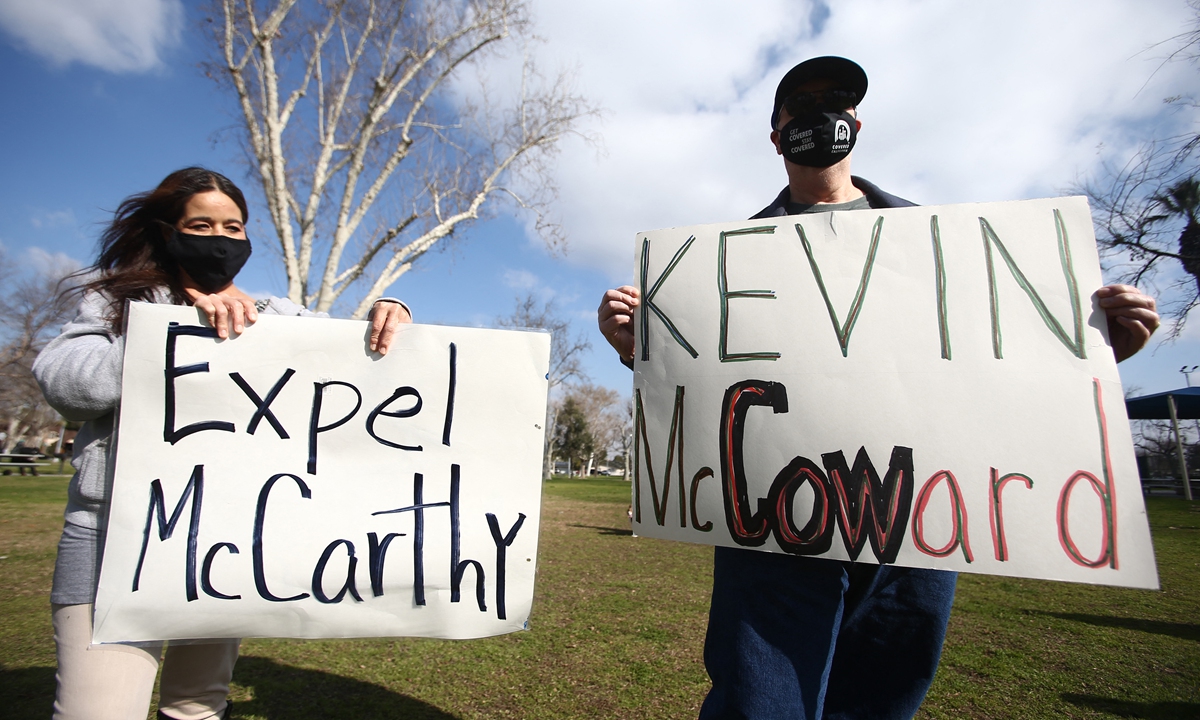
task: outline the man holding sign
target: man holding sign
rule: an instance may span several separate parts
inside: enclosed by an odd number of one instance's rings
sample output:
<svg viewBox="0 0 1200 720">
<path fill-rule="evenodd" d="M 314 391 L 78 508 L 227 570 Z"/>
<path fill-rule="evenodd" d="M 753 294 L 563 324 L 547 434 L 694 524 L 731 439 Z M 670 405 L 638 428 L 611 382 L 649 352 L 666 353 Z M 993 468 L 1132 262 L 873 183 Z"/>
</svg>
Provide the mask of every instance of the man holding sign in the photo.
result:
<svg viewBox="0 0 1200 720">
<path fill-rule="evenodd" d="M 791 555 L 717 546 L 714 561 L 714 584 L 704 662 L 714 685 L 701 710 L 701 718 L 908 718 L 913 717 L 932 681 L 939 659 L 954 593 L 956 574 L 951 571 Z M 907 207 L 914 205 L 850 174 L 850 156 L 861 127 L 856 110 L 867 89 L 867 76 L 857 64 L 839 57 L 819 57 L 799 64 L 786 74 L 777 88 L 771 118 L 773 146 L 784 158 L 789 184 L 756 218 L 851 210 Z M 1097 290 L 1098 305 L 1106 314 L 1110 342 L 1118 362 L 1141 349 L 1159 323 L 1154 300 L 1130 286 L 1112 285 Z M 627 365 L 632 367 L 635 341 L 633 311 L 642 301 L 637 288 L 626 286 L 606 292 L 598 311 L 599 328 Z M 697 483 L 693 481 L 693 516 Z"/>
</svg>

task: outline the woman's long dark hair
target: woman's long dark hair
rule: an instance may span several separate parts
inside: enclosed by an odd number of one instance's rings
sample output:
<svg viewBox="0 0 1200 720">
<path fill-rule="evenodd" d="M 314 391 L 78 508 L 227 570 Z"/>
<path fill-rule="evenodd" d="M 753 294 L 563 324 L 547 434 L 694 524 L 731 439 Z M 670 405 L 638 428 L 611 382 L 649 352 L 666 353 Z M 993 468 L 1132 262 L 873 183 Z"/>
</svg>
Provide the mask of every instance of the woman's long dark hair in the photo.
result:
<svg viewBox="0 0 1200 720">
<path fill-rule="evenodd" d="M 81 287 L 82 292 L 101 292 L 111 301 L 106 318 L 114 332 L 122 332 L 127 300 L 151 301 L 157 288 L 167 288 L 177 303 L 185 299 L 176 262 L 165 251 L 168 234 L 164 225 L 173 227 L 183 214 L 187 203 L 196 194 L 216 190 L 230 197 L 241 211 L 243 223 L 248 219 L 248 210 L 243 194 L 237 186 L 222 174 L 200 167 L 189 167 L 171 173 L 154 190 L 125 198 L 115 212 L 113 219 L 100 238 L 99 255 L 95 264 L 84 271 L 95 278 Z"/>
</svg>

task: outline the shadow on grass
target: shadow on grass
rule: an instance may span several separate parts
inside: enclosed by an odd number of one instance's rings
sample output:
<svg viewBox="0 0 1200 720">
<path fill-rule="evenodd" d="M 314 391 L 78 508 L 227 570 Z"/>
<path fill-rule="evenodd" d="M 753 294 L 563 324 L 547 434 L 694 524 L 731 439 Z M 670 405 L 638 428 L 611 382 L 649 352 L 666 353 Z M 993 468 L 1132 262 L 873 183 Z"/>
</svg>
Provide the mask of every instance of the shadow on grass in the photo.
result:
<svg viewBox="0 0 1200 720">
<path fill-rule="evenodd" d="M 1200 641 L 1200 625 L 1189 623 L 1181 623 L 1074 613 L 1062 613 L 1034 611 L 1035 614 L 1098 626 L 1127 629 L 1154 634 L 1163 635 L 1190 641 Z"/>
<path fill-rule="evenodd" d="M 457 716 L 443 711 L 427 703 L 367 682 L 320 671 L 304 669 L 281 664 L 269 659 L 244 655 L 236 664 L 234 681 L 249 690 L 253 699 L 234 702 L 234 717 L 257 716 L 271 719 L 317 718 L 332 720 L 402 719 L 407 720 L 460 720 Z M 55 667 L 31 667 L 18 669 L 0 668 L 0 706 L 3 717 L 18 720 L 47 718 L 51 713 L 55 691 Z"/>
<path fill-rule="evenodd" d="M 1176 701 L 1136 702 L 1093 696 L 1067 693 L 1060 696 L 1064 701 L 1073 705 L 1113 714 L 1123 717 L 1140 718 L 1148 720 L 1191 720 L 1200 716 L 1200 703 Z"/>
<path fill-rule="evenodd" d="M 234 717 L 252 715 L 268 718 L 315 718 L 334 720 L 402 719 L 407 720 L 459 720 L 458 716 L 453 715 L 422 701 L 387 689 L 375 684 L 322 671 L 307 669 L 281 664 L 271 659 L 253 656 L 244 656 L 238 659 L 234 675 L 234 682 L 250 690 L 253 700 L 234 702 Z"/>
<path fill-rule="evenodd" d="M 612 536 L 633 536 L 632 529 L 626 529 L 575 524 L 571 524 L 569 527 L 584 529 L 590 529 L 598 531 L 598 534 Z"/>
<path fill-rule="evenodd" d="M 29 718 L 46 718 L 51 714 L 56 688 L 55 675 L 56 667 L 33 667 L 14 669 L 0 668 L 0 705 L 6 718 L 20 719 Z"/>
</svg>

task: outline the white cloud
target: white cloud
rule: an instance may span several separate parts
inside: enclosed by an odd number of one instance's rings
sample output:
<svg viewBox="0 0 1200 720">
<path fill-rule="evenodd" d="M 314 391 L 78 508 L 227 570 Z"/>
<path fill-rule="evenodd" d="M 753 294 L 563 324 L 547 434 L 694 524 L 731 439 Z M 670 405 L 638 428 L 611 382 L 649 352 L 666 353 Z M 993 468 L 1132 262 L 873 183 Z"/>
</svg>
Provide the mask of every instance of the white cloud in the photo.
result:
<svg viewBox="0 0 1200 720">
<path fill-rule="evenodd" d="M 501 273 L 501 278 L 505 286 L 516 291 L 518 296 L 531 296 L 543 303 L 557 300 L 570 302 L 573 298 L 560 296 L 557 290 L 544 282 L 538 275 L 530 271 L 522 269 L 506 269 Z"/>
<path fill-rule="evenodd" d="M 1189 7 L 1179 0 L 1159 0 L 1134 4 L 1111 0 L 958 4 L 946 2 L 894 3 L 865 0 L 838 6 L 815 50 L 829 51 L 860 44 L 856 54 L 872 76 L 873 87 L 863 108 L 871 152 L 859 153 L 858 169 L 926 203 L 999 200 L 1051 195 L 1060 192 L 1078 176 L 1090 174 L 1099 163 L 1098 146 L 1122 155 L 1151 134 L 1148 126 L 1163 96 L 1189 85 L 1194 68 L 1176 62 L 1155 73 L 1164 52 L 1150 47 L 1177 33 L 1188 19 Z"/>
<path fill-rule="evenodd" d="M 540 283 L 539 278 L 534 274 L 526 270 L 518 270 L 508 269 L 503 274 L 503 279 L 506 286 L 512 288 L 520 290 L 531 290 L 537 287 Z"/>
<path fill-rule="evenodd" d="M 949 0 L 839 0 L 813 31 L 814 5 L 777 0 L 643 3 L 635 0 L 565 3 L 537 0 L 538 31 L 548 42 L 539 51 L 543 65 L 579 66 L 578 88 L 607 112 L 594 128 L 603 134 L 603 155 L 581 142 L 566 143 L 555 170 L 561 198 L 556 207 L 569 238 L 571 262 L 604 270 L 615 282 L 631 276 L 636 231 L 744 218 L 766 205 L 787 180 L 768 139 L 770 106 L 777 80 L 795 63 L 820 54 L 840 54 L 859 61 L 870 77 L 870 89 L 860 111 L 864 126 L 854 158 L 854 170 L 891 192 L 925 204 L 1002 200 L 1053 195 L 1094 172 L 1104 158 L 1126 155 L 1161 123 L 1162 97 L 1195 87 L 1195 68 L 1182 62 L 1159 67 L 1170 46 L 1153 47 L 1191 23 L 1191 10 L 1183 0 L 1067 0 L 1051 3 L 1023 0 L 960 3 Z"/>
<path fill-rule="evenodd" d="M 52 253 L 35 246 L 26 248 L 24 253 L 27 263 L 40 274 L 52 277 L 62 276 L 79 270 L 83 265 L 80 261 L 62 252 Z"/>
<path fill-rule="evenodd" d="M 73 210 L 69 209 L 53 211 L 40 210 L 36 211 L 30 218 L 30 222 L 36 229 L 48 229 L 66 227 L 74 228 L 78 225 Z"/>
<path fill-rule="evenodd" d="M 57 65 L 79 62 L 114 72 L 146 71 L 160 66 L 160 52 L 166 45 L 179 39 L 184 15 L 181 0 L 0 0 L 0 26 L 26 48 Z"/>
</svg>

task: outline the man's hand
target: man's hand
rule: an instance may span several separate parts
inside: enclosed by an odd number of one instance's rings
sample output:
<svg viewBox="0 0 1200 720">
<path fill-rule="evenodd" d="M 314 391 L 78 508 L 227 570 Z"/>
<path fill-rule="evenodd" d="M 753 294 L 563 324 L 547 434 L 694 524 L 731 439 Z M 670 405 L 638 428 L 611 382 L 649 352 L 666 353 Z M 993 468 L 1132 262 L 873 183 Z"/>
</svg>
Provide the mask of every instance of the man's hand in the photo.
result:
<svg viewBox="0 0 1200 720">
<path fill-rule="evenodd" d="M 184 291 L 192 305 L 204 313 L 208 321 L 216 330 L 219 338 L 224 339 L 229 337 L 231 329 L 234 334 L 242 334 L 247 324 L 253 324 L 257 319 L 257 311 L 254 300 L 231 284 L 220 293 L 206 294 L 195 288 L 185 287 Z"/>
<path fill-rule="evenodd" d="M 616 289 L 610 289 L 604 295 L 597 312 L 599 329 L 605 338 L 625 361 L 632 361 L 634 354 L 633 309 L 640 304 L 639 292 L 636 288 L 627 285 Z"/>
<path fill-rule="evenodd" d="M 1102 287 L 1096 293 L 1099 305 L 1104 311 L 1107 317 L 1108 330 L 1116 361 L 1120 362 L 1132 356 L 1144 347 L 1151 335 L 1160 326 L 1160 318 L 1156 310 L 1156 301 L 1133 286 L 1119 284 Z"/>
<path fill-rule="evenodd" d="M 371 331 L 368 342 L 370 350 L 378 352 L 382 355 L 386 355 L 392 341 L 394 333 L 399 325 L 412 323 L 412 318 L 405 306 L 397 302 L 381 300 L 373 305 L 370 317 L 371 323 Z"/>
</svg>

